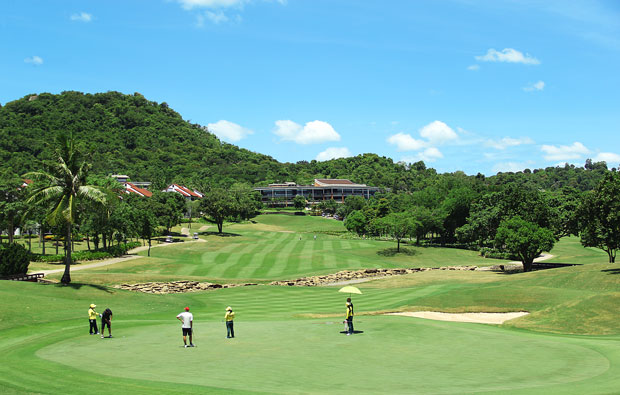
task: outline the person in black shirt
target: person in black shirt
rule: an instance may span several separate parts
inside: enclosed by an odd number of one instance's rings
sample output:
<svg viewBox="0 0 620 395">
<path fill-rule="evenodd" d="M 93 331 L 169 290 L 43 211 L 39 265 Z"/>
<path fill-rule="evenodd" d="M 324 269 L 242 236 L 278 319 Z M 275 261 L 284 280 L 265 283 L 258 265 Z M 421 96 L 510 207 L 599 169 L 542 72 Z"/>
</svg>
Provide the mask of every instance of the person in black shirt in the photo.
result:
<svg viewBox="0 0 620 395">
<path fill-rule="evenodd" d="M 112 315 L 113 317 L 112 311 L 108 308 L 107 307 L 101 315 L 100 315 L 102 320 L 101 337 L 102 338 L 104 338 L 104 331 L 107 324 L 109 336 L 107 337 L 111 338 L 112 337 L 111 330 L 111 325 Z"/>
</svg>

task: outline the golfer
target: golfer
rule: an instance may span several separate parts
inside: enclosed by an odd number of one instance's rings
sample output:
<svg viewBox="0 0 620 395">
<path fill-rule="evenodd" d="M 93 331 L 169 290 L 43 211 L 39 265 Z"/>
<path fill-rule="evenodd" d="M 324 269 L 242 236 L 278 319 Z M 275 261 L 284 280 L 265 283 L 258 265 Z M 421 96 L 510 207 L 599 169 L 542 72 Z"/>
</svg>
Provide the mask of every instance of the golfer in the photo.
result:
<svg viewBox="0 0 620 395">
<path fill-rule="evenodd" d="M 351 301 L 351 297 L 347 298 L 346 307 L 346 322 L 348 326 L 347 333 L 347 335 L 350 335 L 354 333 L 353 324 L 354 309 Z"/>
<path fill-rule="evenodd" d="M 177 315 L 177 319 L 182 322 L 182 328 L 184 347 L 186 348 L 188 347 L 186 338 L 189 336 L 189 340 L 190 342 L 189 347 L 195 347 L 192 340 L 193 332 L 193 315 L 189 312 L 190 308 L 185 306 L 185 311 Z"/>
<path fill-rule="evenodd" d="M 101 329 L 101 337 L 103 340 L 106 326 L 107 325 L 109 335 L 108 338 L 112 338 L 111 329 L 111 322 L 113 314 L 111 310 L 107 307 L 102 314 L 100 314 L 101 320 L 102 318 Z"/>
<path fill-rule="evenodd" d="M 225 318 L 227 333 L 227 338 L 234 338 L 234 329 L 233 322 L 235 313 L 233 312 L 232 307 L 228 306 L 226 309 Z"/>
<path fill-rule="evenodd" d="M 89 331 L 90 335 L 96 334 L 100 334 L 99 333 L 97 326 L 97 318 L 98 314 L 95 310 L 96 306 L 95 304 L 90 304 L 90 307 L 88 311 L 89 322 L 90 326 Z"/>
</svg>

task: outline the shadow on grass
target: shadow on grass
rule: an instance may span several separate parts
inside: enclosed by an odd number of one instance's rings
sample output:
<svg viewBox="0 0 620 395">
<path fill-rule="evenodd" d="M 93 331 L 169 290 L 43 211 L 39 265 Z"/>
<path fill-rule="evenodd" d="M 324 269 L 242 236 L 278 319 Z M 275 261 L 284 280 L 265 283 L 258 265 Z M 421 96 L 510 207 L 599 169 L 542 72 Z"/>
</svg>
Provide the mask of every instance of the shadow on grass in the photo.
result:
<svg viewBox="0 0 620 395">
<path fill-rule="evenodd" d="M 602 272 L 606 272 L 610 274 L 620 274 L 620 268 L 615 268 L 611 269 L 606 269 L 602 270 Z"/>
<path fill-rule="evenodd" d="M 59 287 L 67 287 L 78 290 L 82 288 L 83 287 L 89 287 L 94 288 L 98 290 L 103 291 L 107 293 L 114 293 L 107 287 L 102 285 L 90 284 L 81 283 L 77 283 L 71 282 L 73 283 L 67 284 L 60 283 L 54 284 L 54 286 Z"/>
<path fill-rule="evenodd" d="M 388 257 L 392 257 L 396 255 L 396 254 L 400 254 L 409 256 L 413 256 L 419 253 L 415 250 L 402 247 L 401 246 L 400 251 L 396 250 L 398 249 L 394 247 L 392 248 L 388 248 L 381 250 L 377 251 L 377 254 L 381 256 Z"/>
<path fill-rule="evenodd" d="M 199 232 L 199 235 L 208 236 L 228 237 L 238 237 L 242 235 L 238 234 L 225 232 L 219 233 L 216 231 L 202 231 L 204 232 Z"/>
<path fill-rule="evenodd" d="M 360 334 L 365 332 L 363 331 L 355 330 L 354 329 L 353 334 Z M 341 334 L 345 334 L 349 332 L 346 331 L 340 331 Z"/>
</svg>

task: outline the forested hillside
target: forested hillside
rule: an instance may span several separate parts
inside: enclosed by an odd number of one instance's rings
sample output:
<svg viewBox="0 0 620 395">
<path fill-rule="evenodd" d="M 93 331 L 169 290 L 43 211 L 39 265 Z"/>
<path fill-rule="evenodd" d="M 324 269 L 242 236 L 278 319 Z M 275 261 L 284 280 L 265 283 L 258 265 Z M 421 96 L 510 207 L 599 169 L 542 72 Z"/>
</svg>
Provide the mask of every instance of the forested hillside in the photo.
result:
<svg viewBox="0 0 620 395">
<path fill-rule="evenodd" d="M 593 189 L 607 168 L 605 163 L 587 163 L 585 167 L 566 166 L 514 173 L 505 173 L 486 178 L 482 175 L 468 176 L 461 172 L 440 175 L 420 161 L 412 164 L 394 163 L 391 159 L 372 154 L 368 154 L 322 162 L 312 161 L 300 161 L 296 163 L 281 163 L 270 157 L 222 142 L 204 127 L 186 121 L 166 104 L 150 101 L 138 93 L 127 95 L 117 92 L 91 94 L 70 91 L 59 94 L 44 93 L 29 95 L 0 107 L 0 157 L 2 174 L 8 172 L 18 175 L 41 168 L 41 162 L 51 157 L 53 139 L 59 131 L 71 132 L 83 144 L 92 164 L 91 174 L 105 175 L 115 173 L 127 174 L 134 180 L 153 182 L 155 188 L 174 182 L 203 188 L 207 185 L 223 186 L 238 182 L 255 186 L 272 182 L 293 181 L 307 185 L 316 177 L 347 178 L 359 183 L 390 188 L 394 191 L 416 191 L 439 183 L 444 185 L 438 189 L 448 190 L 465 182 L 481 192 L 486 189 L 500 189 L 509 183 L 526 184 L 541 189 L 555 190 L 569 186 L 581 191 Z"/>
</svg>

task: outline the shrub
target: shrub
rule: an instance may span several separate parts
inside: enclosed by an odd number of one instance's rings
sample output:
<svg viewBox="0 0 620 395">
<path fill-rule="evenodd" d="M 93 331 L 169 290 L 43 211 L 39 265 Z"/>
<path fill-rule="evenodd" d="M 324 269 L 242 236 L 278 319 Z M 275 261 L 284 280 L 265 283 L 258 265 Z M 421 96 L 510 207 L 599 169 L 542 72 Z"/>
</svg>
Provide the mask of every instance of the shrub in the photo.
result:
<svg viewBox="0 0 620 395">
<path fill-rule="evenodd" d="M 14 243 L 0 248 L 0 275 L 4 276 L 27 273 L 28 268 L 30 261 L 30 254 L 28 250 L 20 244 Z"/>
<path fill-rule="evenodd" d="M 75 261 L 79 261 L 100 260 L 125 255 L 128 250 L 141 246 L 140 242 L 131 242 L 129 243 L 111 246 L 105 250 L 89 251 L 78 251 L 72 253 L 72 259 Z M 34 261 L 50 263 L 55 262 L 62 262 L 64 259 L 64 255 L 43 255 L 33 254 L 32 259 Z"/>
</svg>

